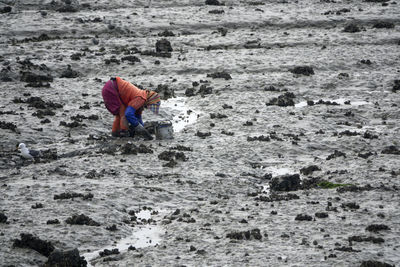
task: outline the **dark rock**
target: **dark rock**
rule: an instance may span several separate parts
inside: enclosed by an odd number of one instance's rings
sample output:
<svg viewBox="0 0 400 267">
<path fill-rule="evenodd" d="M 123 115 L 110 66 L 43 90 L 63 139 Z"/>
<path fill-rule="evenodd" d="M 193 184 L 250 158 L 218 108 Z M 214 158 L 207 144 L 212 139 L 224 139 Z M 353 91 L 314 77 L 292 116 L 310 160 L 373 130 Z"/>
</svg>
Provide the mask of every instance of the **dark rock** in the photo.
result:
<svg viewBox="0 0 400 267">
<path fill-rule="evenodd" d="M 309 165 L 311 166 L 301 168 L 300 171 L 301 174 L 308 175 L 312 174 L 315 171 L 319 171 L 321 170 L 318 166 L 314 165 Z"/>
<path fill-rule="evenodd" d="M 0 223 L 6 223 L 8 218 L 3 212 L 0 212 Z"/>
<path fill-rule="evenodd" d="M 270 137 L 262 135 L 260 136 L 256 137 L 258 136 L 252 137 L 248 136 L 247 139 L 248 142 L 257 141 L 261 141 L 266 142 L 270 141 Z"/>
<path fill-rule="evenodd" d="M 207 84 L 202 84 L 204 85 L 201 85 L 199 90 L 198 93 L 199 94 L 202 96 L 209 94 L 212 94 L 213 88 L 206 85 Z"/>
<path fill-rule="evenodd" d="M 341 246 L 343 247 L 336 247 L 335 250 L 346 252 L 360 252 L 360 250 L 354 250 L 351 246 L 349 247 Z"/>
<path fill-rule="evenodd" d="M 354 202 L 347 202 L 349 203 L 344 203 L 340 206 L 343 208 L 355 209 L 359 209 L 360 207 L 359 205 Z"/>
<path fill-rule="evenodd" d="M 228 73 L 224 71 L 220 72 L 216 72 L 211 74 L 207 74 L 207 77 L 216 78 L 222 78 L 226 80 L 228 80 L 232 79 L 231 75 Z"/>
<path fill-rule="evenodd" d="M 362 267 L 395 267 L 395 265 L 393 265 L 383 262 L 370 260 L 368 261 L 362 261 L 361 265 L 359 266 Z"/>
<path fill-rule="evenodd" d="M 174 147 L 171 147 L 172 150 L 185 151 L 192 151 L 194 150 L 190 147 L 187 147 L 182 145 L 178 145 Z"/>
<path fill-rule="evenodd" d="M 112 226 L 106 227 L 106 230 L 111 231 L 117 231 L 118 230 L 116 225 L 114 223 Z"/>
<path fill-rule="evenodd" d="M 272 193 L 271 195 L 267 196 L 260 196 L 255 198 L 255 200 L 265 202 L 285 201 L 300 199 L 299 198 L 299 196 L 295 194 L 278 194 Z"/>
<path fill-rule="evenodd" d="M 83 199 L 84 200 L 92 199 L 94 197 L 93 194 L 89 193 L 85 195 L 81 193 L 71 192 L 73 193 L 62 193 L 58 195 L 54 195 L 54 200 L 61 199 L 71 199 L 78 198 L 78 197 Z"/>
<path fill-rule="evenodd" d="M 51 243 L 52 242 L 42 240 L 36 237 L 31 234 L 23 233 L 20 234 L 21 239 L 20 240 L 16 239 L 13 244 L 13 247 L 25 248 L 29 248 L 34 250 L 47 257 L 48 257 L 55 248 Z"/>
<path fill-rule="evenodd" d="M 336 189 L 338 193 L 353 192 L 358 192 L 369 191 L 374 189 L 371 185 L 367 185 L 363 187 L 362 186 L 350 185 L 348 186 L 340 187 Z"/>
<path fill-rule="evenodd" d="M 270 182 L 270 189 L 274 191 L 294 191 L 299 189 L 300 187 L 300 178 L 299 174 L 292 174 L 294 175 L 286 174 L 288 175 L 284 175 L 273 178 Z"/>
<path fill-rule="evenodd" d="M 380 22 L 376 22 L 373 26 L 373 28 L 394 28 L 395 26 L 395 24 L 391 22 L 379 21 Z"/>
<path fill-rule="evenodd" d="M 193 88 L 188 88 L 185 90 L 185 94 L 187 98 L 188 97 L 195 96 L 195 89 Z"/>
<path fill-rule="evenodd" d="M 45 223 L 49 225 L 52 224 L 60 224 L 60 221 L 57 219 L 53 219 L 55 220 L 49 220 Z"/>
<path fill-rule="evenodd" d="M 216 9 L 217 10 L 211 10 L 207 13 L 214 14 L 222 14 L 226 12 L 224 10 L 220 10 Z"/>
<path fill-rule="evenodd" d="M 373 232 L 378 232 L 384 230 L 390 230 L 390 229 L 387 225 L 381 224 L 372 224 L 366 227 L 367 232 L 368 231 Z"/>
<path fill-rule="evenodd" d="M 32 209 L 38 209 L 43 208 L 43 204 L 39 203 L 35 203 L 37 204 L 31 206 Z"/>
<path fill-rule="evenodd" d="M 87 216 L 83 214 L 79 215 L 73 215 L 72 217 L 68 218 L 67 218 L 66 222 L 67 224 L 76 225 L 81 225 L 96 226 L 100 226 L 100 223 L 97 222 L 93 220 Z"/>
<path fill-rule="evenodd" d="M 100 257 L 104 257 L 106 256 L 120 254 L 119 250 L 116 248 L 111 250 L 105 249 L 103 251 L 99 252 Z"/>
<path fill-rule="evenodd" d="M 373 63 L 369 60 L 370 59 L 364 60 L 364 59 L 360 61 L 361 64 L 370 65 Z"/>
<path fill-rule="evenodd" d="M 44 265 L 44 267 L 85 267 L 87 266 L 87 262 L 82 255 L 81 257 L 78 250 L 79 249 L 71 249 L 73 250 L 68 250 L 64 251 L 56 250 L 53 251 L 48 258 L 47 262 Z"/>
<path fill-rule="evenodd" d="M 371 242 L 376 244 L 383 243 L 384 243 L 384 239 L 380 237 L 375 237 L 371 236 L 367 237 L 357 236 L 350 236 L 348 239 L 349 242 Z"/>
<path fill-rule="evenodd" d="M 170 42 L 166 39 L 161 39 L 156 42 L 156 52 L 161 53 L 165 53 L 172 52 L 173 50 Z"/>
<path fill-rule="evenodd" d="M 169 151 L 164 151 L 158 155 L 158 157 L 160 160 L 164 160 L 168 161 L 175 160 L 186 161 L 188 160 L 184 153 L 183 152 Z"/>
<path fill-rule="evenodd" d="M 5 6 L 0 9 L 0 14 L 8 13 L 12 11 L 12 7 L 8 6 Z"/>
<path fill-rule="evenodd" d="M 317 212 L 316 214 L 315 212 L 315 217 L 320 218 L 327 218 L 328 217 L 328 213 L 324 212 Z"/>
<path fill-rule="evenodd" d="M 176 35 L 171 31 L 167 30 L 163 30 L 165 31 L 158 33 L 158 36 L 163 37 L 173 37 Z"/>
<path fill-rule="evenodd" d="M 206 0 L 205 3 L 207 5 L 222 6 L 225 4 L 221 3 L 217 0 Z"/>
<path fill-rule="evenodd" d="M 32 83 L 51 82 L 53 81 L 53 77 L 49 74 L 38 74 L 31 72 L 27 71 L 29 72 L 22 72 L 21 75 L 20 80 L 23 82 Z"/>
<path fill-rule="evenodd" d="M 360 32 L 362 30 L 357 24 L 351 23 L 349 25 L 345 26 L 344 30 L 343 30 L 344 32 L 353 33 Z"/>
<path fill-rule="evenodd" d="M 80 76 L 79 72 L 73 70 L 70 65 L 68 65 L 66 70 L 64 70 L 61 74 L 60 78 L 76 78 Z"/>
<path fill-rule="evenodd" d="M 390 146 L 389 146 L 383 149 L 381 153 L 384 154 L 389 154 L 400 155 L 400 151 L 396 146 L 392 145 Z"/>
<path fill-rule="evenodd" d="M 139 152 L 137 153 L 148 154 L 152 154 L 153 152 L 153 150 L 149 147 L 145 146 L 144 144 L 140 144 L 137 150 Z"/>
<path fill-rule="evenodd" d="M 18 132 L 16 124 L 15 124 L 11 122 L 0 121 L 0 128 L 3 129 L 7 129 L 17 133 Z"/>
<path fill-rule="evenodd" d="M 330 160 L 338 157 L 342 157 L 346 158 L 346 154 L 343 152 L 341 152 L 337 150 L 335 150 L 333 154 L 329 155 L 326 159 L 326 160 Z"/>
<path fill-rule="evenodd" d="M 295 220 L 298 221 L 312 221 L 313 217 L 312 219 L 312 216 L 305 214 L 298 214 L 297 216 L 296 214 Z"/>
<path fill-rule="evenodd" d="M 394 85 L 392 89 L 392 91 L 396 93 L 398 91 L 400 91 L 400 80 L 394 80 Z M 399 43 L 400 45 L 400 42 Z"/>
<path fill-rule="evenodd" d="M 262 240 L 262 236 L 259 229 L 255 228 L 256 229 L 248 230 L 249 231 L 234 232 L 228 233 L 226 237 L 231 239 L 242 240 L 249 240 L 251 239 Z"/>
<path fill-rule="evenodd" d="M 205 138 L 211 136 L 211 132 L 203 132 L 197 131 L 195 135 L 199 137 L 204 139 Z"/>
<path fill-rule="evenodd" d="M 310 66 L 297 66 L 292 69 L 290 69 L 290 73 L 291 72 L 294 74 L 299 74 L 307 76 L 313 75 L 315 74 L 313 68 Z"/>
<path fill-rule="evenodd" d="M 294 100 L 295 96 L 294 94 L 290 92 L 287 92 L 282 95 L 278 96 L 278 98 L 273 98 L 268 102 L 266 104 L 267 106 L 274 105 L 285 107 L 290 106 L 294 106 L 295 104 L 293 98 Z"/>
<path fill-rule="evenodd" d="M 167 99 L 175 97 L 175 94 L 174 89 L 168 87 L 168 85 L 159 84 L 157 87 L 157 89 L 155 91 L 160 94 L 160 98 L 163 100 L 167 100 Z"/>
<path fill-rule="evenodd" d="M 130 55 L 128 56 L 123 57 L 122 56 L 121 61 L 128 61 L 133 64 L 136 62 L 141 62 L 141 61 L 138 57 Z"/>
<path fill-rule="evenodd" d="M 213 119 L 217 118 L 218 119 L 228 118 L 228 116 L 224 114 L 216 113 L 218 114 L 212 113 L 210 113 L 210 118 Z"/>
</svg>

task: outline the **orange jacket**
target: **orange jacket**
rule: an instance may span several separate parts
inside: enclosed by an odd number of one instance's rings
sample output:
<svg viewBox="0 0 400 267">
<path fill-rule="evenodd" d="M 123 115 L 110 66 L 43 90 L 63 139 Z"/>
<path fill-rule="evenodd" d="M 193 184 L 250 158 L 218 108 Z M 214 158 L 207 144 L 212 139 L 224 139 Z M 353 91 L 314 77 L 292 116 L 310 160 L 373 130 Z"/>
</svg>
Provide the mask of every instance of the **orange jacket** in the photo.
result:
<svg viewBox="0 0 400 267">
<path fill-rule="evenodd" d="M 124 80 L 119 77 L 116 77 L 117 85 L 120 96 L 122 101 L 119 112 L 119 115 L 116 115 L 114 121 L 112 128 L 112 132 L 117 133 L 122 130 L 128 130 L 129 125 L 127 120 L 125 116 L 125 113 L 127 106 L 131 106 L 140 114 L 142 113 L 145 103 L 147 99 L 147 94 L 146 90 L 142 90 L 138 88 L 129 82 Z"/>
</svg>

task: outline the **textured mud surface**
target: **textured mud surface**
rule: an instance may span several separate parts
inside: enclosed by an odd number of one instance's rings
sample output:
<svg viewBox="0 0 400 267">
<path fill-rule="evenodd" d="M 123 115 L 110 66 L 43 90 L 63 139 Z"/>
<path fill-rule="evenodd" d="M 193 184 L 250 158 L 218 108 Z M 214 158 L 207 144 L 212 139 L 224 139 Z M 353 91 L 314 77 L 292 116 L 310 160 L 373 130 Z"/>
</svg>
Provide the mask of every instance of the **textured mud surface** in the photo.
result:
<svg viewBox="0 0 400 267">
<path fill-rule="evenodd" d="M 398 266 L 400 261 L 400 145 L 398 141 L 400 130 L 399 93 L 400 4 L 393 1 L 213 1 L 128 1 L 30 1 L 0 0 L 0 266 L 51 266 L 64 261 L 83 266 L 82 256 L 93 266 L 376 266 L 379 262 Z M 106 80 L 117 75 L 144 88 L 160 91 L 163 97 L 163 119 L 173 119 L 176 139 L 146 142 L 140 139 L 110 138 L 112 117 L 103 106 L 100 91 Z M 14 149 L 19 142 L 42 152 L 42 158 L 34 162 L 22 159 Z M 161 119 L 144 113 L 144 121 Z"/>
</svg>

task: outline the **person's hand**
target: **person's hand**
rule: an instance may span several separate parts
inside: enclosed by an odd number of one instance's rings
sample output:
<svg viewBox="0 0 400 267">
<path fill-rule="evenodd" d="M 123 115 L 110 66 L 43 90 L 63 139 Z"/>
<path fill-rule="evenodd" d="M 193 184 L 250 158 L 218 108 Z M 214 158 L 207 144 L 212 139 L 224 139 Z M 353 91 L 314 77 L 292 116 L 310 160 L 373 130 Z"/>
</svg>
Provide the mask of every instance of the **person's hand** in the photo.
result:
<svg viewBox="0 0 400 267">
<path fill-rule="evenodd" d="M 153 140 L 153 138 L 149 132 L 139 123 L 135 128 L 134 127 L 136 133 L 142 135 L 145 139 L 146 140 Z"/>
</svg>

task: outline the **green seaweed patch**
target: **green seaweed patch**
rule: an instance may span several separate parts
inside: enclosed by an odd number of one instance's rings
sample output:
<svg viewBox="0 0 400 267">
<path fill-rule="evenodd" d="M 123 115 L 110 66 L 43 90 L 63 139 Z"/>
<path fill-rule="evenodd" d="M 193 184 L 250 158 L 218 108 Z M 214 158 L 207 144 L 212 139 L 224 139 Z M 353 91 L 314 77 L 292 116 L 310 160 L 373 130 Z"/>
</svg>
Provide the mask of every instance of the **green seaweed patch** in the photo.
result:
<svg viewBox="0 0 400 267">
<path fill-rule="evenodd" d="M 338 184 L 326 181 L 323 181 L 319 183 L 318 182 L 317 186 L 323 189 L 333 189 L 335 188 L 347 186 L 351 186 L 353 184 Z"/>
</svg>

